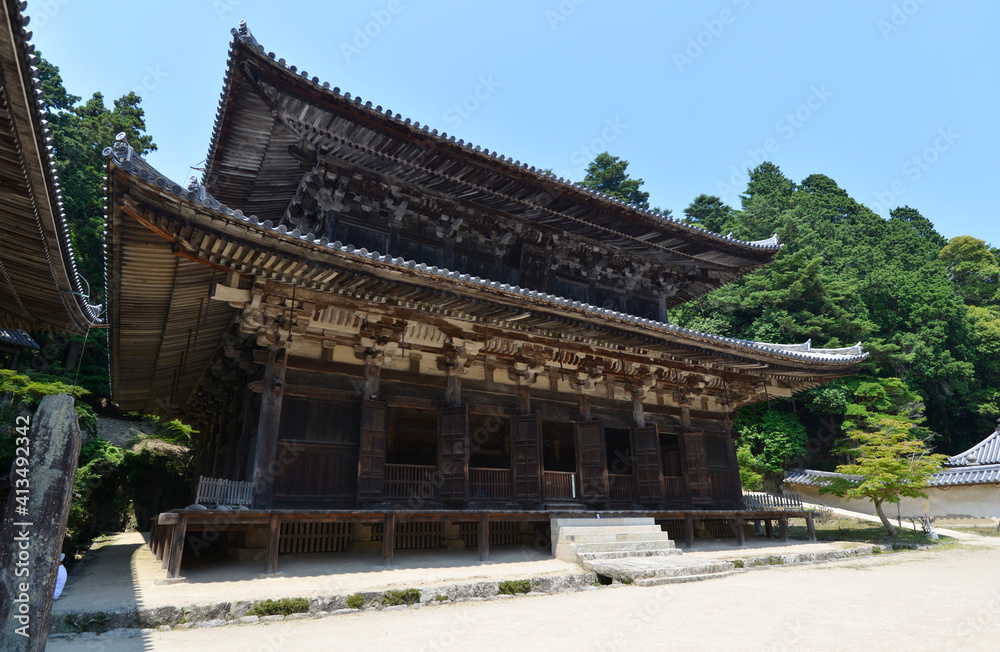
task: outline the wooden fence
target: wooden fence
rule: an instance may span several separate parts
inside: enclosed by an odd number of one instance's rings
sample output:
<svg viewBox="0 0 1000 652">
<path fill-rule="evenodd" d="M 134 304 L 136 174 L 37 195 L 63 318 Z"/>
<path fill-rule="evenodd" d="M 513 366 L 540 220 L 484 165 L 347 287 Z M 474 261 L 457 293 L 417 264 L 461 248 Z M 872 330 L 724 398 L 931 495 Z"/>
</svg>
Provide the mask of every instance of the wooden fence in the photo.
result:
<svg viewBox="0 0 1000 652">
<path fill-rule="evenodd" d="M 545 500 L 554 501 L 576 501 L 575 473 L 571 472 L 543 471 L 543 495 Z"/>
<path fill-rule="evenodd" d="M 471 467 L 469 471 L 469 499 L 481 501 L 509 501 L 512 496 L 511 486 L 512 474 L 510 469 L 483 468 Z"/>
<path fill-rule="evenodd" d="M 248 507 L 252 504 L 252 483 L 247 481 L 236 481 L 200 476 L 197 489 L 195 503 L 207 505 L 241 506 Z"/>
<path fill-rule="evenodd" d="M 745 509 L 751 511 L 770 511 L 793 510 L 803 510 L 801 495 L 795 494 L 775 495 L 762 492 L 752 492 L 744 491 L 743 494 Z"/>
<path fill-rule="evenodd" d="M 616 474 L 608 474 L 609 486 L 609 500 L 613 503 L 629 503 L 633 504 L 638 501 L 636 483 L 634 475 Z"/>
<path fill-rule="evenodd" d="M 406 499 L 415 497 L 427 500 L 434 500 L 437 495 L 437 471 L 436 466 L 399 464 L 385 464 L 384 498 L 389 499 Z"/>
</svg>

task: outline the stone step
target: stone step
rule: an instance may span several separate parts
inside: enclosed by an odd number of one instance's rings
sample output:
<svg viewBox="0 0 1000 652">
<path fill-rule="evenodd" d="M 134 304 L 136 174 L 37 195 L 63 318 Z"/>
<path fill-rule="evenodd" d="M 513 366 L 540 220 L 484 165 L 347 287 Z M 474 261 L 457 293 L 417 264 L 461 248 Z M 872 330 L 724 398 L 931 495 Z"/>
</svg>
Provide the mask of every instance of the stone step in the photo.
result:
<svg viewBox="0 0 1000 652">
<path fill-rule="evenodd" d="M 683 554 L 681 550 L 674 548 L 664 548 L 666 549 L 638 550 L 624 551 L 620 550 L 597 552 L 590 552 L 578 553 L 578 557 L 581 563 L 603 559 L 618 559 L 630 557 L 645 557 L 674 556 Z"/>
<path fill-rule="evenodd" d="M 661 531 L 653 532 L 612 532 L 600 533 L 578 534 L 562 533 L 555 539 L 558 544 L 577 544 L 619 542 L 662 541 L 670 541 L 669 534 Z"/>
<path fill-rule="evenodd" d="M 617 517 L 615 518 L 552 518 L 550 523 L 553 528 L 571 527 L 614 526 L 655 525 L 655 520 L 651 517 Z"/>
<path fill-rule="evenodd" d="M 637 586 L 646 587 L 672 584 L 693 582 L 706 580 L 726 577 L 734 574 L 739 571 L 733 570 L 722 572 L 692 575 L 674 576 L 668 576 L 634 579 L 633 584 Z"/>
<path fill-rule="evenodd" d="M 626 558 L 599 560 L 581 563 L 583 567 L 598 574 L 607 576 L 623 581 L 634 581 L 640 579 L 714 574 L 733 570 L 733 565 L 728 562 L 715 562 L 679 557 L 630 557 Z"/>
<path fill-rule="evenodd" d="M 579 560 L 579 554 L 605 552 L 621 552 L 663 550 L 675 550 L 673 541 L 639 541 L 637 542 L 615 542 L 572 544 L 556 544 L 553 551 L 556 558 L 575 563 Z"/>
<path fill-rule="evenodd" d="M 617 533 L 627 533 L 631 534 L 648 533 L 662 533 L 662 529 L 656 525 L 631 525 L 627 526 L 587 526 L 567 527 L 559 528 L 556 533 L 557 536 L 596 534 Z"/>
</svg>

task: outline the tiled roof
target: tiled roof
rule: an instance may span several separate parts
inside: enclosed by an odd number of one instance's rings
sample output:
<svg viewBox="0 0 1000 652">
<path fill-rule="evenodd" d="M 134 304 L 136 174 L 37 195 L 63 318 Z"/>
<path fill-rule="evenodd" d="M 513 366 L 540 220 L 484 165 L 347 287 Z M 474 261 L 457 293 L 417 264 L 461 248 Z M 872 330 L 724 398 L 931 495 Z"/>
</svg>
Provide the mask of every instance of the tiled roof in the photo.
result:
<svg viewBox="0 0 1000 652">
<path fill-rule="evenodd" d="M 82 332 L 99 320 L 98 307 L 87 304 L 77 272 L 76 262 L 63 209 L 63 197 L 55 166 L 54 145 L 45 117 L 38 63 L 25 12 L 28 3 L 0 0 L 0 121 L 9 133 L 0 142 L 0 170 L 4 178 L 4 219 L 0 231 L 0 324 L 9 327 Z"/>
<path fill-rule="evenodd" d="M 775 358 L 811 363 L 850 366 L 863 361 L 867 356 L 860 344 L 851 347 L 834 349 L 812 349 L 810 341 L 797 345 L 781 345 L 724 337 L 683 328 L 651 319 L 638 317 L 545 293 L 487 279 L 374 252 L 337 241 L 330 242 L 311 233 L 303 234 L 297 229 L 289 231 L 284 225 L 275 225 L 269 220 L 260 221 L 255 215 L 247 216 L 239 210 L 233 210 L 217 201 L 199 183 L 186 188 L 162 175 L 137 154 L 124 139 L 124 134 L 119 134 L 114 147 L 105 148 L 104 153 L 115 165 L 136 177 L 210 210 L 280 236 L 306 242 L 318 250 L 335 251 L 353 256 L 466 284 L 510 293 L 563 308 L 572 308 L 589 315 L 627 324 L 631 324 L 705 344 L 721 346 L 749 353 L 762 354 Z"/>
<path fill-rule="evenodd" d="M 24 348 L 37 349 L 38 345 L 26 331 L 13 329 L 0 329 L 0 343 L 12 345 Z"/>
<path fill-rule="evenodd" d="M 948 458 L 946 465 L 953 467 L 970 467 L 976 465 L 1000 464 L 1000 421 L 999 419 L 997 429 L 983 440 L 968 450 Z"/>
<path fill-rule="evenodd" d="M 964 468 L 945 469 L 932 475 L 928 483 L 928 487 L 941 487 L 980 484 L 989 484 L 1000 483 L 1000 464 L 994 464 Z M 820 487 L 828 485 L 833 478 L 843 478 L 861 480 L 859 476 L 847 476 L 842 474 L 808 469 L 797 469 L 786 472 L 784 483 L 794 485 Z"/>
<path fill-rule="evenodd" d="M 458 146 L 475 153 L 506 163 L 515 168 L 561 184 L 564 188 L 582 192 L 601 201 L 631 210 L 635 216 L 660 222 L 673 228 L 680 228 L 718 242 L 764 252 L 777 252 L 782 246 L 776 233 L 767 239 L 755 241 L 744 241 L 728 235 L 721 235 L 622 200 L 527 164 L 513 158 L 463 140 L 423 125 L 379 105 L 374 107 L 371 101 L 363 101 L 361 97 L 352 95 L 327 82 L 321 82 L 319 78 L 286 63 L 283 58 L 276 58 L 275 52 L 266 52 L 250 31 L 245 21 L 240 21 L 239 27 L 231 30 L 234 37 L 251 48 L 273 60 L 280 66 L 309 83 L 320 92 L 348 100 L 398 127 L 419 130 L 426 137 L 440 142 Z M 225 86 L 220 98 L 215 125 L 208 153 L 208 161 L 212 162 L 219 140 L 223 137 L 222 128 L 225 118 L 226 96 L 232 82 L 230 70 L 225 81 Z M 229 52 L 230 60 L 235 55 L 232 47 Z"/>
</svg>

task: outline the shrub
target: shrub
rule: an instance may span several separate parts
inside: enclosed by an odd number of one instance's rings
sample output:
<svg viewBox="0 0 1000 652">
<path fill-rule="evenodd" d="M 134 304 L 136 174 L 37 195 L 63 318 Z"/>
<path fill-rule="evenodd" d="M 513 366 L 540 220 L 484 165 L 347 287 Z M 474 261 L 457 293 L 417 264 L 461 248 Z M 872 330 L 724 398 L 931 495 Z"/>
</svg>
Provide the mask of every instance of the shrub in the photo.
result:
<svg viewBox="0 0 1000 652">
<path fill-rule="evenodd" d="M 421 593 L 418 589 L 410 589 L 401 590 L 391 590 L 387 591 L 381 600 L 381 604 L 385 606 L 410 605 L 420 600 Z"/>
<path fill-rule="evenodd" d="M 304 598 L 285 598 L 277 600 L 268 599 L 255 603 L 248 612 L 248 615 L 260 616 L 281 615 L 287 616 L 293 613 L 303 613 L 308 612 L 309 608 L 308 600 Z"/>
<path fill-rule="evenodd" d="M 435 597 L 436 601 L 440 602 L 449 600 L 449 595 L 440 594 Z"/>
<path fill-rule="evenodd" d="M 781 565 L 784 563 L 783 559 L 779 556 L 770 556 L 768 559 L 768 565 Z"/>
<path fill-rule="evenodd" d="M 734 568 L 740 569 L 744 568 L 745 565 L 743 560 L 739 559 L 736 559 L 731 561 L 732 565 L 733 563 Z"/>
<path fill-rule="evenodd" d="M 348 608 L 355 609 L 361 609 L 364 605 L 365 601 L 363 596 L 360 594 L 354 594 L 346 597 L 346 604 Z"/>
<path fill-rule="evenodd" d="M 499 593 L 513 595 L 520 593 L 527 593 L 531 590 L 530 580 L 518 580 L 514 581 L 506 581 L 499 583 L 498 588 Z"/>
</svg>

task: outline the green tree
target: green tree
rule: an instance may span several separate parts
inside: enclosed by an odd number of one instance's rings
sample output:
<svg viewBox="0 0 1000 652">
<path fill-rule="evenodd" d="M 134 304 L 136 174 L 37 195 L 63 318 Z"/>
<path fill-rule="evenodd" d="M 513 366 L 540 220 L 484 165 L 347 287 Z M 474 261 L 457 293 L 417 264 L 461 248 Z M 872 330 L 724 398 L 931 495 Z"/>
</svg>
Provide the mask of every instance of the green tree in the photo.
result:
<svg viewBox="0 0 1000 652">
<path fill-rule="evenodd" d="M 804 458 L 806 452 L 807 432 L 795 413 L 786 409 L 788 405 L 782 401 L 776 409 L 772 409 L 766 404 L 758 404 L 742 410 L 734 426 L 739 436 L 737 450 L 738 461 L 742 458 L 741 469 L 744 465 L 750 473 L 760 474 L 772 484 L 779 482 L 788 460 Z M 752 481 L 754 476 L 747 474 L 747 479 Z"/>
<path fill-rule="evenodd" d="M 649 208 L 649 193 L 639 190 L 644 180 L 630 178 L 626 171 L 629 163 L 604 151 L 596 157 L 594 161 L 589 164 L 586 175 L 582 183 L 589 188 L 612 196 L 626 202 L 632 203 L 642 208 Z"/>
<path fill-rule="evenodd" d="M 972 305 L 981 305 L 996 304 L 1000 299 L 1000 262 L 984 241 L 968 236 L 958 236 L 950 240 L 940 251 L 938 255 L 941 262 L 946 266 L 948 277 L 965 302 Z"/>
<path fill-rule="evenodd" d="M 106 161 L 101 150 L 112 143 L 117 133 L 124 132 L 130 144 L 144 155 L 156 149 L 151 137 L 145 133 L 144 114 L 139 96 L 131 92 L 114 101 L 111 109 L 107 108 L 99 92 L 81 105 L 79 96 L 70 94 L 64 86 L 58 68 L 39 54 L 38 66 L 43 100 L 53 144 L 57 171 L 63 193 L 64 210 L 84 291 L 88 291 L 91 304 L 105 304 L 103 239 L 104 219 L 102 180 L 106 170 Z M 75 381 L 97 396 L 108 393 L 107 343 L 104 336 L 92 334 L 83 347 L 83 337 L 56 338 L 46 334 L 38 334 L 35 339 L 49 352 L 39 370 L 73 380 L 79 366 L 79 378 Z"/>
<path fill-rule="evenodd" d="M 732 217 L 733 209 L 727 205 L 717 196 L 701 194 L 684 210 L 685 222 L 716 233 L 724 233 L 727 223 Z"/>
<path fill-rule="evenodd" d="M 879 382 L 860 382 L 854 393 L 855 402 L 848 405 L 844 424 L 845 434 L 853 444 L 846 452 L 853 460 L 835 469 L 846 477 L 835 478 L 826 486 L 820 489 L 820 493 L 832 493 L 842 498 L 852 499 L 865 498 L 871 500 L 880 519 L 890 536 L 896 538 L 896 531 L 882 509 L 885 503 L 897 503 L 904 497 L 926 497 L 925 489 L 931 475 L 940 469 L 946 457 L 938 454 L 930 454 L 921 435 L 927 434 L 918 424 L 922 419 L 922 404 L 917 395 L 898 379 L 890 379 Z"/>
</svg>

